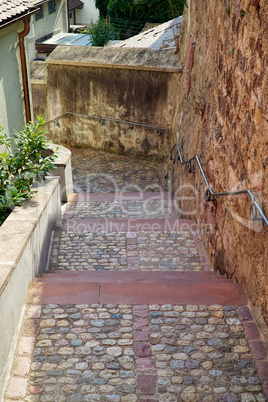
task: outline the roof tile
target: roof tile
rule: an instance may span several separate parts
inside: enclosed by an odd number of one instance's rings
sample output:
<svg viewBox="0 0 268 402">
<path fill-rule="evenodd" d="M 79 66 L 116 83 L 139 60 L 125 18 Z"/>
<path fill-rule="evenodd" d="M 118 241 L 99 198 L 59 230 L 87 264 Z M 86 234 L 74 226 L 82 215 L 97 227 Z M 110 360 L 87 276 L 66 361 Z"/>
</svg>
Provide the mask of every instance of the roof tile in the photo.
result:
<svg viewBox="0 0 268 402">
<path fill-rule="evenodd" d="M 68 10 L 71 11 L 72 11 L 78 8 L 83 8 L 84 3 L 80 0 L 69 0 L 68 5 Z"/>
<path fill-rule="evenodd" d="M 28 10 L 34 8 L 34 1 L 32 0 L 1 0 L 0 3 L 0 27 L 10 19 L 11 20 L 14 18 L 18 17 L 23 13 Z"/>
</svg>

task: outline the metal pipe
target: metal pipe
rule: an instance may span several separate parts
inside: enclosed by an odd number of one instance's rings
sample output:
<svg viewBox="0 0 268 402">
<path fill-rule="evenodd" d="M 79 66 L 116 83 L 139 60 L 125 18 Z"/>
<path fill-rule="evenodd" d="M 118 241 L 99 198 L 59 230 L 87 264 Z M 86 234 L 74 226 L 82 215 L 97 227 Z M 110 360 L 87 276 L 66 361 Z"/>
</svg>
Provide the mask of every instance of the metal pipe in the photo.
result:
<svg viewBox="0 0 268 402">
<path fill-rule="evenodd" d="M 150 128 L 158 130 L 164 130 L 168 132 L 168 137 L 170 140 L 169 129 L 164 127 L 142 123 L 112 118 L 108 117 L 104 117 L 100 116 L 87 114 L 74 112 L 66 112 L 46 122 L 46 124 L 57 121 L 63 117 L 66 116 L 70 115 L 74 115 L 83 117 L 87 117 L 97 119 L 101 122 L 106 121 L 111 121 L 134 126 L 141 126 Z"/>
<path fill-rule="evenodd" d="M 180 160 L 181 164 L 191 163 L 194 159 L 196 161 L 202 176 L 207 188 L 206 195 L 206 201 L 213 201 L 214 197 L 229 196 L 233 196 L 242 194 L 246 194 L 250 197 L 251 201 L 251 220 L 256 220 L 263 219 L 266 225 L 268 226 L 268 220 L 266 216 L 252 193 L 249 189 L 225 192 L 214 192 L 209 185 L 208 181 L 205 174 L 200 161 L 199 157 L 196 155 L 189 159 L 184 161 L 183 160 L 180 149 L 177 142 L 170 151 L 171 160 L 176 160 L 172 157 L 173 149 L 177 149 L 178 156 L 178 160 Z M 256 211 L 253 209 L 256 208 L 260 215 L 260 218 L 257 217 Z"/>
<path fill-rule="evenodd" d="M 29 89 L 28 82 L 27 67 L 24 42 L 24 37 L 29 33 L 30 29 L 30 15 L 28 15 L 23 19 L 24 25 L 24 29 L 19 34 L 19 46 L 20 52 L 21 66 L 22 78 L 23 82 L 24 100 L 25 105 L 26 121 L 27 123 L 31 121 L 31 113 L 30 106 Z"/>
</svg>

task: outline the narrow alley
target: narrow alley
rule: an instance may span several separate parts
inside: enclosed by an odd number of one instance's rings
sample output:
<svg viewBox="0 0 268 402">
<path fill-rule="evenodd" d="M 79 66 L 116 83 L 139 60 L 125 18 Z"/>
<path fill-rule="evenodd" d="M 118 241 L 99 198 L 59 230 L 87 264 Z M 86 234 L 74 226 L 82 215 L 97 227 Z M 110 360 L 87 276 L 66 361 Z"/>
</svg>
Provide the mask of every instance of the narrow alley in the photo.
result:
<svg viewBox="0 0 268 402">
<path fill-rule="evenodd" d="M 31 284 L 28 295 L 28 301 L 4 401 L 32 401 L 77 402 L 81 401 L 146 402 L 200 401 L 205 402 L 268 401 L 268 366 L 267 353 L 260 334 L 249 309 L 243 286 L 213 271 L 209 264 L 194 221 L 179 218 L 164 173 L 160 168 L 127 158 L 88 150 L 72 149 L 74 193 L 66 207 L 62 220 L 55 227 L 48 270 Z"/>
</svg>

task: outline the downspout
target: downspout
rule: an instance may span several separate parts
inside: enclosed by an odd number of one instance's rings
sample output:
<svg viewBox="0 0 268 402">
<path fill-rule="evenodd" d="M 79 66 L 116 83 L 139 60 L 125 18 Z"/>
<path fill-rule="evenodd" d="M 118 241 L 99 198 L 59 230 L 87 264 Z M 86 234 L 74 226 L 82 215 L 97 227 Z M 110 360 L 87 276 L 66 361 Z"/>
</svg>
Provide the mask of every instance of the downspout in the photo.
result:
<svg viewBox="0 0 268 402">
<path fill-rule="evenodd" d="M 31 115 L 30 102 L 29 91 L 28 82 L 27 67 L 25 49 L 24 41 L 24 37 L 29 33 L 30 29 L 30 20 L 31 16 L 27 16 L 23 19 L 24 25 L 24 29 L 19 34 L 19 48 L 20 50 L 21 68 L 23 84 L 24 98 L 25 105 L 26 121 L 27 123 L 31 121 Z"/>
<path fill-rule="evenodd" d="M 67 0 L 66 6 L 67 8 L 67 27 L 69 33 L 70 31 L 70 26 L 69 11 L 69 0 Z"/>
</svg>

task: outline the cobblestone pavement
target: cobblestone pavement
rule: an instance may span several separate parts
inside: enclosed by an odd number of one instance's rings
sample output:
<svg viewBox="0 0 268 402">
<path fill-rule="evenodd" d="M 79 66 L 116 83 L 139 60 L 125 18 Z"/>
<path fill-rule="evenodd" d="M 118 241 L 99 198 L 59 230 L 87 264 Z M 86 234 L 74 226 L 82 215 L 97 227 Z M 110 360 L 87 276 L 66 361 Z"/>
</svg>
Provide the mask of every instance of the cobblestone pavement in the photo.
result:
<svg viewBox="0 0 268 402">
<path fill-rule="evenodd" d="M 248 317 L 250 313 L 246 307 L 223 306 L 215 305 L 207 306 L 145 305 L 65 305 L 48 304 L 43 306 L 32 306 L 28 309 L 25 325 L 29 332 L 31 319 L 39 322 L 36 340 L 31 336 L 22 338 L 19 347 L 20 359 L 14 369 L 15 373 L 19 374 L 26 365 L 30 366 L 27 391 L 23 400 L 28 401 L 110 401 L 116 402 L 147 401 L 202 401 L 206 402 L 223 401 L 266 401 L 261 382 L 244 332 L 243 317 Z M 34 357 L 30 360 L 31 352 Z"/>
<path fill-rule="evenodd" d="M 57 269 L 82 270 L 124 270 L 133 269 L 133 263 L 135 269 L 142 270 L 168 270 L 181 271 L 202 270 L 203 268 L 199 258 L 199 253 L 191 233 L 187 232 L 182 232 L 178 233 L 172 232 L 168 233 L 156 232 L 132 232 L 130 239 L 127 233 L 101 233 L 81 232 L 75 233 L 62 231 L 60 236 L 58 254 Z"/>
<path fill-rule="evenodd" d="M 203 302 L 199 305 L 142 304 L 42 304 L 32 300 L 28 300 L 10 377 L 3 402 L 19 401 L 36 402 L 75 402 L 86 401 L 117 402 L 235 402 L 268 401 L 268 366 L 267 353 L 258 329 L 247 306 L 221 305 L 209 305 Z M 133 231 L 101 232 L 64 230 L 64 225 L 60 223 L 54 235 L 50 265 L 50 271 L 118 270 L 123 271 L 155 271 L 176 272 L 208 270 L 204 251 L 197 233 L 187 231 Z M 159 191 L 167 188 L 160 168 L 144 165 L 136 161 L 92 151 L 74 149 L 73 158 L 75 192 L 86 192 L 113 193 L 119 189 L 125 191 Z M 72 211 L 65 219 L 119 219 L 169 219 L 174 212 L 168 200 L 149 202 L 130 200 L 118 202 L 104 200 L 94 202 L 72 202 Z M 91 174 L 90 185 L 86 182 Z M 138 275 L 135 282 L 140 285 Z"/>
<path fill-rule="evenodd" d="M 164 178 L 164 174 L 161 168 L 154 166 L 149 166 L 140 161 L 121 156 L 106 154 L 106 153 L 74 148 L 72 151 L 72 162 L 73 170 L 74 190 L 79 193 L 84 192 L 96 193 L 97 192 L 104 192 L 113 193 L 119 191 L 127 192 L 152 191 L 167 191 L 167 182 Z"/>
<path fill-rule="evenodd" d="M 160 219 L 170 218 L 172 212 L 170 202 L 165 200 L 149 200 L 145 201 L 130 201 L 98 202 L 76 202 L 73 212 L 73 217 L 78 219 L 89 218 L 99 218 L 103 219 L 107 218 L 112 219 L 141 219 L 162 218 Z"/>
</svg>

